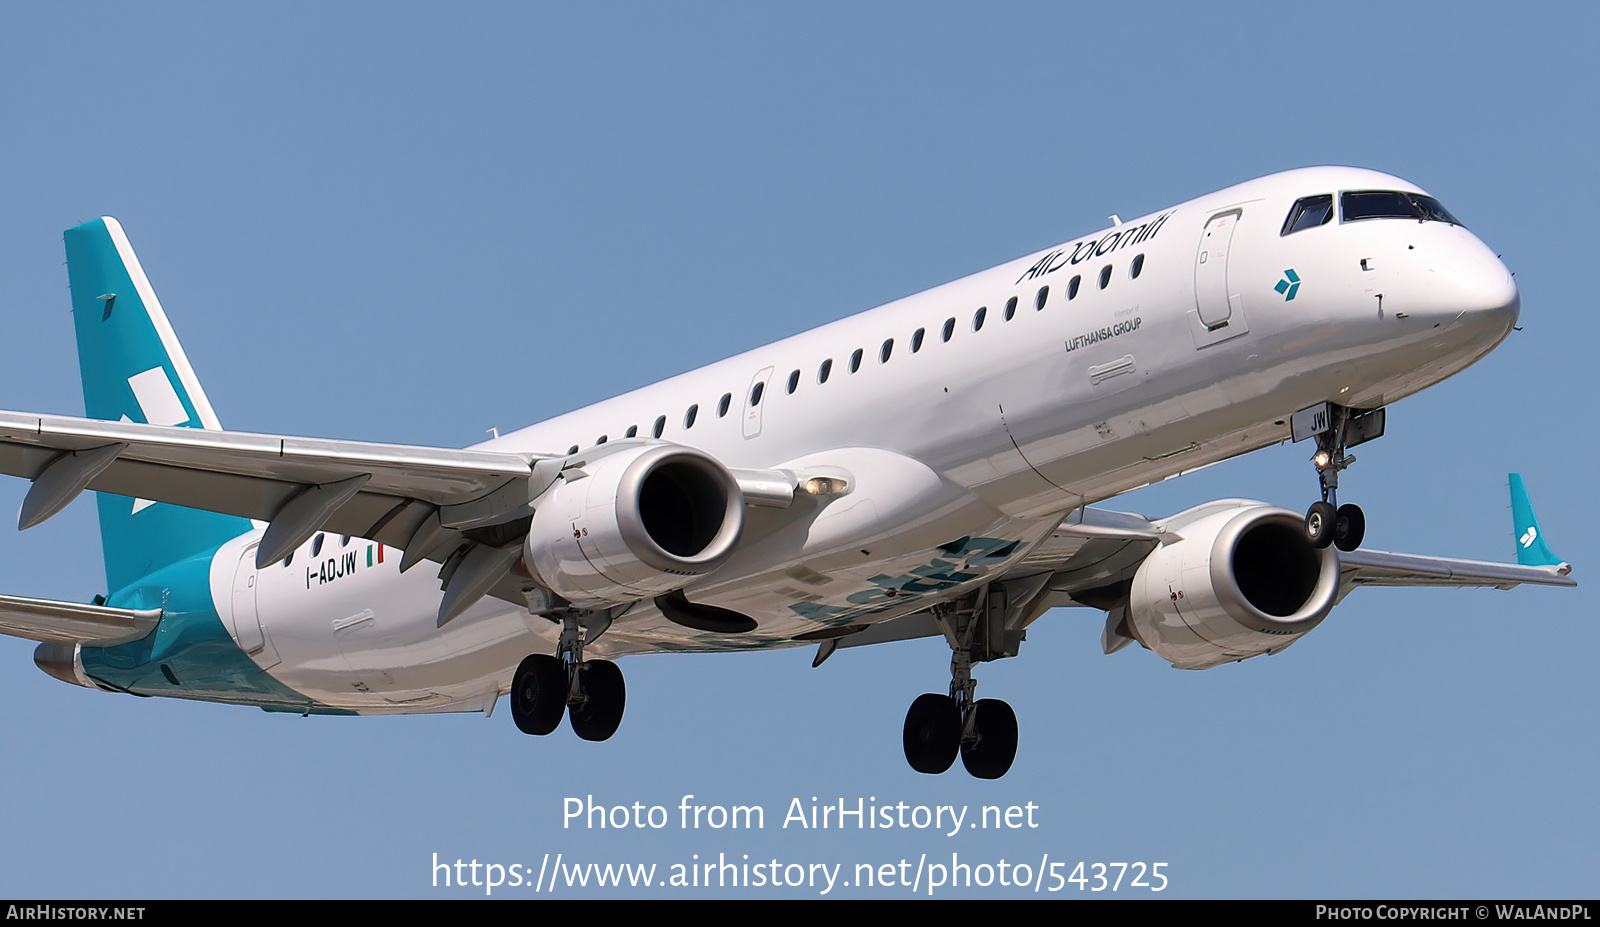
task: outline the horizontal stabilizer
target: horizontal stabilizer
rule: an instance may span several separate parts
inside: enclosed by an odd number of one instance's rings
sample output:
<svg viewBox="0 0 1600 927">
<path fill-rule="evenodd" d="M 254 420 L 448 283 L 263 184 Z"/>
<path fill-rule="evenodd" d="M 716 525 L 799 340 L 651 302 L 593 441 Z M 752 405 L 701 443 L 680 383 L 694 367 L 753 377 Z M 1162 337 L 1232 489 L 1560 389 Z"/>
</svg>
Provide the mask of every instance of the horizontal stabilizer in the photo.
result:
<svg viewBox="0 0 1600 927">
<path fill-rule="evenodd" d="M 156 627 L 162 615 L 161 609 L 137 610 L 95 605 L 8 596 L 0 596 L 0 633 L 39 642 L 111 644 L 137 640 L 151 633 Z"/>
</svg>

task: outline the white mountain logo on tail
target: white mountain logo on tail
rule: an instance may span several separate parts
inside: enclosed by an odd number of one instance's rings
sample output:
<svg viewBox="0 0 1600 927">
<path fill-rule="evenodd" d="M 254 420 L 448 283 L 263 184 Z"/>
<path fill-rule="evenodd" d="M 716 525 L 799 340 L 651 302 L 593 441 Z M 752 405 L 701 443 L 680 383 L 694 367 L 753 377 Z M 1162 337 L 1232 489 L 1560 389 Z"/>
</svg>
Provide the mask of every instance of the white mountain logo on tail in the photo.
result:
<svg viewBox="0 0 1600 927">
<path fill-rule="evenodd" d="M 1537 538 L 1538 534 L 1536 527 L 1530 526 L 1526 532 L 1518 539 L 1521 547 L 1526 548 L 1530 547 Z"/>
<path fill-rule="evenodd" d="M 146 423 L 161 425 L 182 425 L 188 423 L 190 417 L 165 370 L 158 366 L 132 376 L 127 381 Z M 130 514 L 135 514 L 155 503 L 137 497 L 133 502 Z M 120 419 L 125 422 L 131 421 L 125 413 Z"/>
</svg>

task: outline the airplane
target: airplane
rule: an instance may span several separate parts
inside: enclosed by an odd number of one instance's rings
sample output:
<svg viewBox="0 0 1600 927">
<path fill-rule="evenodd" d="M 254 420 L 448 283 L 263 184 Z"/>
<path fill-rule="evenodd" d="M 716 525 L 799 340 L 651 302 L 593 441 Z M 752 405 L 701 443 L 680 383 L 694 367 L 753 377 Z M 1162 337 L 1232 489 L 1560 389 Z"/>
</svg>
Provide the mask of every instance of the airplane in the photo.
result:
<svg viewBox="0 0 1600 927">
<path fill-rule="evenodd" d="M 0 472 L 30 480 L 18 528 L 40 524 L 87 489 L 96 491 L 108 591 L 89 604 L 0 596 L 0 632 L 37 641 L 35 663 L 59 680 L 104 691 L 216 701 L 304 715 L 491 712 L 503 695 L 521 732 L 549 735 L 566 717 L 578 738 L 605 741 L 619 728 L 627 697 L 618 657 L 651 652 L 719 652 L 816 645 L 815 667 L 841 648 L 941 636 L 951 648 L 948 690 L 916 697 L 902 727 L 902 749 L 913 770 L 942 774 L 959 755 L 971 776 L 996 779 L 1011 768 L 1019 739 L 1015 713 L 1004 700 L 976 697 L 975 665 L 1019 654 L 1028 626 L 1058 605 L 1104 610 L 1102 649 L 1109 655 L 1135 642 L 1181 669 L 1203 669 L 1284 650 L 1315 627 L 1358 586 L 1576 586 L 1540 532 L 1521 477 L 1511 476 L 1517 563 L 1492 563 L 1364 550 L 1365 515 L 1337 495 L 1353 447 L 1384 434 L 1385 406 L 1455 374 L 1493 350 L 1519 320 L 1519 291 L 1500 259 L 1431 195 L 1401 178 L 1357 168 L 1316 166 L 1255 179 L 1082 237 L 463 450 L 232 432 L 223 430 L 120 224 L 104 217 L 64 233 L 86 417 L 0 412 Z M 1158 519 L 1097 507 L 1118 494 L 1263 447 L 1309 441 L 1318 494 L 1305 515 L 1265 502 L 1224 498 Z"/>
</svg>

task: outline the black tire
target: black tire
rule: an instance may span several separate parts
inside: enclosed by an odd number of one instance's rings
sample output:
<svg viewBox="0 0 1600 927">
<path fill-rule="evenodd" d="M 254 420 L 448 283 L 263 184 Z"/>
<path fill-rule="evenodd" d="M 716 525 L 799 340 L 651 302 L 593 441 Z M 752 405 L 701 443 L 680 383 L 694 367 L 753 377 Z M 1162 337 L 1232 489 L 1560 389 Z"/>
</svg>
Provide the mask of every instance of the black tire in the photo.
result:
<svg viewBox="0 0 1600 927">
<path fill-rule="evenodd" d="M 572 729 L 581 739 L 598 742 L 609 739 L 619 727 L 625 709 L 625 683 L 620 669 L 614 662 L 592 659 L 581 666 L 581 687 L 586 698 L 582 705 L 573 707 L 568 713 Z"/>
<path fill-rule="evenodd" d="M 954 699 L 946 695 L 928 693 L 918 697 L 908 711 L 903 728 L 903 748 L 908 763 L 916 771 L 927 774 L 941 774 L 951 767 L 959 750 L 962 724 L 959 707 Z"/>
<path fill-rule="evenodd" d="M 1315 503 L 1309 508 L 1305 517 L 1305 529 L 1307 538 L 1314 548 L 1323 549 L 1334 543 L 1337 515 L 1333 506 L 1324 500 Z"/>
<path fill-rule="evenodd" d="M 995 699 L 978 700 L 973 709 L 977 714 L 976 723 L 978 742 L 972 745 L 962 744 L 961 754 L 964 767 L 973 777 L 983 779 L 997 779 L 1005 775 L 1013 763 L 1018 742 L 1018 728 L 1015 714 L 1007 702 Z"/>
<path fill-rule="evenodd" d="M 559 725 L 565 706 L 567 694 L 567 678 L 564 666 L 558 658 L 547 655 L 531 655 L 522 661 L 514 675 L 511 696 L 512 715 L 517 727 L 525 734 L 548 735 Z"/>
<path fill-rule="evenodd" d="M 1338 508 L 1335 520 L 1335 544 L 1339 550 L 1348 552 L 1356 550 L 1364 540 L 1365 524 L 1364 513 L 1358 505 L 1346 504 Z"/>
</svg>

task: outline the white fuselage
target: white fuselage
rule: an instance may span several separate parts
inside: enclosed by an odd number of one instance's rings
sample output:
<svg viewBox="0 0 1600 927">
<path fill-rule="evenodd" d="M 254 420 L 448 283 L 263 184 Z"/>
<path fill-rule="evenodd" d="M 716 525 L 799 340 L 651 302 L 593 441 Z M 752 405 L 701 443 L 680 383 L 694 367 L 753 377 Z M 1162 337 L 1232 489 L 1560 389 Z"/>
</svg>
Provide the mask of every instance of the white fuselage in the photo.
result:
<svg viewBox="0 0 1600 927">
<path fill-rule="evenodd" d="M 1351 168 L 1308 168 L 1228 188 L 497 438 L 483 447 L 559 455 L 634 436 L 700 448 L 731 468 L 841 471 L 852 485 L 845 496 L 799 498 L 791 509 L 748 508 L 744 536 L 730 561 L 685 589 L 693 600 L 736 610 L 757 620 L 756 632 L 728 635 L 689 630 L 665 620 L 648 600 L 633 606 L 588 651 L 595 656 L 789 646 L 808 631 L 887 620 L 961 594 L 1003 573 L 1077 507 L 1288 438 L 1290 414 L 1324 400 L 1359 409 L 1384 405 L 1453 374 L 1491 350 L 1516 322 L 1519 298 L 1509 274 L 1490 250 L 1461 225 L 1390 218 L 1325 224 L 1282 235 L 1286 214 L 1300 198 L 1349 190 L 1422 191 L 1395 177 Z M 211 571 L 215 602 L 237 637 L 263 633 L 268 643 L 253 658 L 289 687 L 328 705 L 368 712 L 485 709 L 501 693 L 524 655 L 554 650 L 557 627 L 508 602 L 488 598 L 442 629 L 435 628 L 440 581 L 427 563 L 400 575 L 398 551 L 332 535 L 306 545 L 284 565 L 253 568 L 254 532 L 222 548 Z"/>
</svg>

